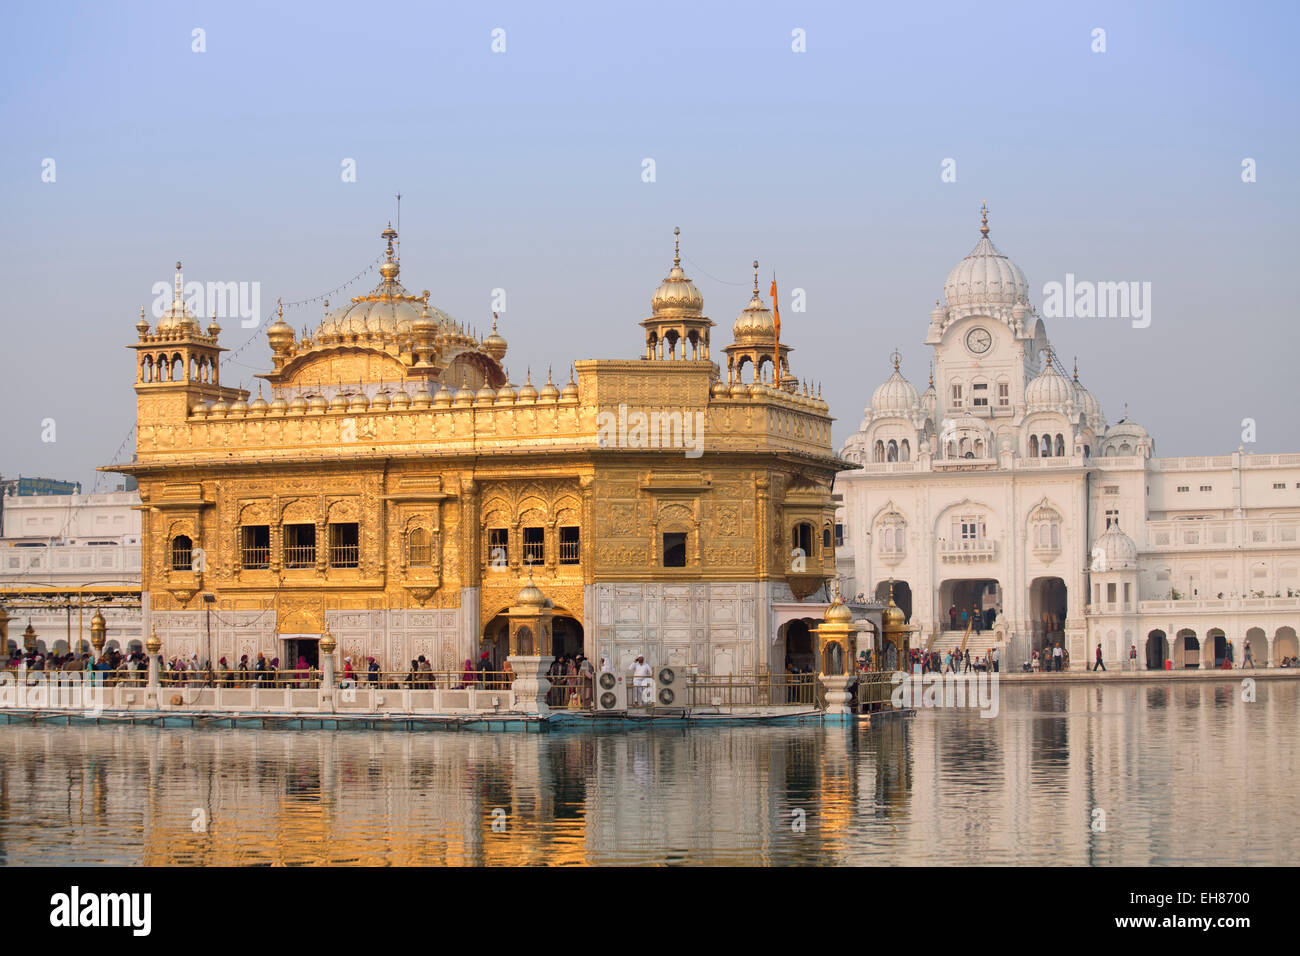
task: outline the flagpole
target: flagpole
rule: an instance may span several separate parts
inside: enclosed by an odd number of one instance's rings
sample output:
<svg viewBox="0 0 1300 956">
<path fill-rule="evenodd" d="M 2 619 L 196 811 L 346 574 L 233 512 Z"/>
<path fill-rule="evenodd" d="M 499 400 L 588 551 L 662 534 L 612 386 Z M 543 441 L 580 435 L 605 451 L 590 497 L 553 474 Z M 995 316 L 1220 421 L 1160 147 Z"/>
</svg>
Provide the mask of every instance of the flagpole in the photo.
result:
<svg viewBox="0 0 1300 956">
<path fill-rule="evenodd" d="M 780 321 L 776 279 L 774 272 L 771 289 L 771 294 L 773 305 L 775 333 L 775 387 L 780 388 L 781 382 Z"/>
</svg>

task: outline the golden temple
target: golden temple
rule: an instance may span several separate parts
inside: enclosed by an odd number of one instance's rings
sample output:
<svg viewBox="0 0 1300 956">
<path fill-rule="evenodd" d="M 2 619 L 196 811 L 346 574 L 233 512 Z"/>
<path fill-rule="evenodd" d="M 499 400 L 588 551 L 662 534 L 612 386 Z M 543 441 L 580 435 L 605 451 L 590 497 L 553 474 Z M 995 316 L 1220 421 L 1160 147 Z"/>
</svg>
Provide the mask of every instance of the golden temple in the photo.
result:
<svg viewBox="0 0 1300 956">
<path fill-rule="evenodd" d="M 828 406 L 788 370 L 788 352 L 757 289 L 735 323 L 724 374 L 711 357 L 711 321 L 675 247 L 672 269 L 653 295 L 639 358 L 577 361 L 568 383 L 511 384 L 502 364 L 509 345 L 496 329 L 483 339 L 402 286 L 390 223 L 378 287 L 328 314 L 315 330 L 299 335 L 280 316 L 264 331 L 270 348 L 269 399 L 221 384 L 221 330 L 214 319 L 204 332 L 183 298 L 179 270 L 174 302 L 152 328 L 142 315 L 136 329 L 137 446 L 134 461 L 105 468 L 138 478 L 143 514 L 143 606 L 168 655 L 237 662 L 243 655 L 316 662 L 318 640 L 327 628 L 339 641 L 338 655 L 396 672 L 420 655 L 449 671 L 486 649 L 498 665 L 505 655 L 505 612 L 530 576 L 554 604 L 554 652 L 629 664 L 636 655 L 712 673 L 757 673 L 784 668 L 786 623 L 818 619 L 824 604 L 799 605 L 834 576 L 832 481 L 845 464 L 834 455 Z"/>
</svg>

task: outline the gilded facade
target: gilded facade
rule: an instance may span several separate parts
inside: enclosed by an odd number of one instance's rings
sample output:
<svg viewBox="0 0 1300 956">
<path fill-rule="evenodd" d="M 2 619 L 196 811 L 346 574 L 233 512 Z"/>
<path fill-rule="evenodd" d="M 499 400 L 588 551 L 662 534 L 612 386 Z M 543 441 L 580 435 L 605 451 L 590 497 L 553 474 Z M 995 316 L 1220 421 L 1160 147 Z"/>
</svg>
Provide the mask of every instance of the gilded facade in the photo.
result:
<svg viewBox="0 0 1300 956">
<path fill-rule="evenodd" d="M 142 315 L 136 329 L 137 450 L 132 463 L 110 466 L 139 480 L 142 509 L 144 606 L 167 654 L 236 661 L 243 655 L 313 660 L 326 627 L 338 638 L 340 657 L 375 657 L 385 670 L 404 670 L 420 654 L 449 670 L 487 649 L 499 663 L 506 653 L 506 611 L 530 576 L 553 603 L 555 652 L 696 666 L 713 674 L 783 669 L 785 633 L 772 608 L 817 596 L 834 570 L 832 480 L 843 464 L 832 451 L 828 406 L 789 371 L 788 352 L 757 289 L 734 325 L 724 375 L 711 356 L 713 323 L 675 253 L 672 269 L 654 294 L 650 317 L 640 321 L 644 350 L 636 360 L 578 360 L 568 383 L 510 383 L 502 363 L 509 346 L 497 330 L 478 340 L 453 318 L 402 287 L 391 225 L 378 287 L 327 314 L 315 331 L 297 333 L 280 317 L 265 330 L 272 360 L 257 394 L 221 384 L 221 329 L 214 321 L 204 330 L 183 299 L 179 274 L 174 304 L 152 328 Z"/>
</svg>

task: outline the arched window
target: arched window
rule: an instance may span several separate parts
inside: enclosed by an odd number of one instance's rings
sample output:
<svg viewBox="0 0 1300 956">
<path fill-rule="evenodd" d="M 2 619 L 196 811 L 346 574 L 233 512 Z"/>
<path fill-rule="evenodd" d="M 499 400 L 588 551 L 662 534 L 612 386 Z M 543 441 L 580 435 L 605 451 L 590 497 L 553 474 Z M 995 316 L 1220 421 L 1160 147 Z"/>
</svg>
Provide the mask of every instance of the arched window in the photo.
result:
<svg viewBox="0 0 1300 956">
<path fill-rule="evenodd" d="M 811 524 L 805 523 L 799 523 L 793 530 L 794 546 L 800 550 L 804 556 L 811 556 L 813 553 L 812 545 L 813 535 L 813 529 Z"/>
<path fill-rule="evenodd" d="M 883 462 L 885 459 L 884 445 L 882 440 L 876 440 L 874 448 L 874 462 Z"/>
<path fill-rule="evenodd" d="M 1041 436 L 1042 457 L 1052 457 L 1052 442 L 1051 437 L 1048 433 Z"/>
<path fill-rule="evenodd" d="M 905 462 L 910 461 L 910 443 L 905 438 L 900 445 L 900 455 L 899 460 Z"/>
<path fill-rule="evenodd" d="M 173 571 L 191 571 L 193 548 L 191 537 L 184 535 L 178 535 L 172 539 L 171 548 L 171 567 Z"/>
<path fill-rule="evenodd" d="M 1040 448 L 1037 436 L 1031 435 L 1030 434 L 1028 442 L 1028 453 L 1030 458 L 1038 458 L 1040 454 Z"/>
<path fill-rule="evenodd" d="M 896 440 L 889 440 L 887 448 L 887 461 L 892 462 L 898 461 L 898 448 Z"/>
<path fill-rule="evenodd" d="M 431 540 L 429 532 L 421 527 L 411 531 L 408 535 L 408 565 L 412 567 L 428 567 L 431 563 Z"/>
<path fill-rule="evenodd" d="M 1055 438 L 1055 457 L 1065 457 L 1065 445 L 1063 435 L 1058 433 Z"/>
</svg>

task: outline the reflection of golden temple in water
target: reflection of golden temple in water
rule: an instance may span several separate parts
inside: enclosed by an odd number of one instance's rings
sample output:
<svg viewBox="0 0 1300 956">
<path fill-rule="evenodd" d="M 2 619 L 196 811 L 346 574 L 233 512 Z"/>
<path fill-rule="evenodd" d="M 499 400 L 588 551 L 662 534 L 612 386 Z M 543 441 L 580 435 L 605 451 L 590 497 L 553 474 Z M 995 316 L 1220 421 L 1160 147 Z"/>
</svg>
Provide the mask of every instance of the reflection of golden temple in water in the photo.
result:
<svg viewBox="0 0 1300 956">
<path fill-rule="evenodd" d="M 0 747 L 0 863 L 114 862 L 153 865 L 441 865 L 1006 863 L 1147 864 L 1154 862 L 1292 862 L 1300 856 L 1300 836 L 1289 823 L 1290 789 L 1297 768 L 1294 748 L 1278 745 L 1300 714 L 1300 686 L 1260 682 L 1255 703 L 1243 703 L 1239 683 L 1003 688 L 999 718 L 933 711 L 872 726 L 711 727 L 614 733 L 490 734 L 161 731 L 149 728 L 8 726 Z M 1106 832 L 1089 828 L 1095 808 L 1107 811 Z M 794 810 L 805 811 L 806 832 L 794 828 Z M 206 832 L 195 832 L 196 810 L 206 818 Z"/>
</svg>

